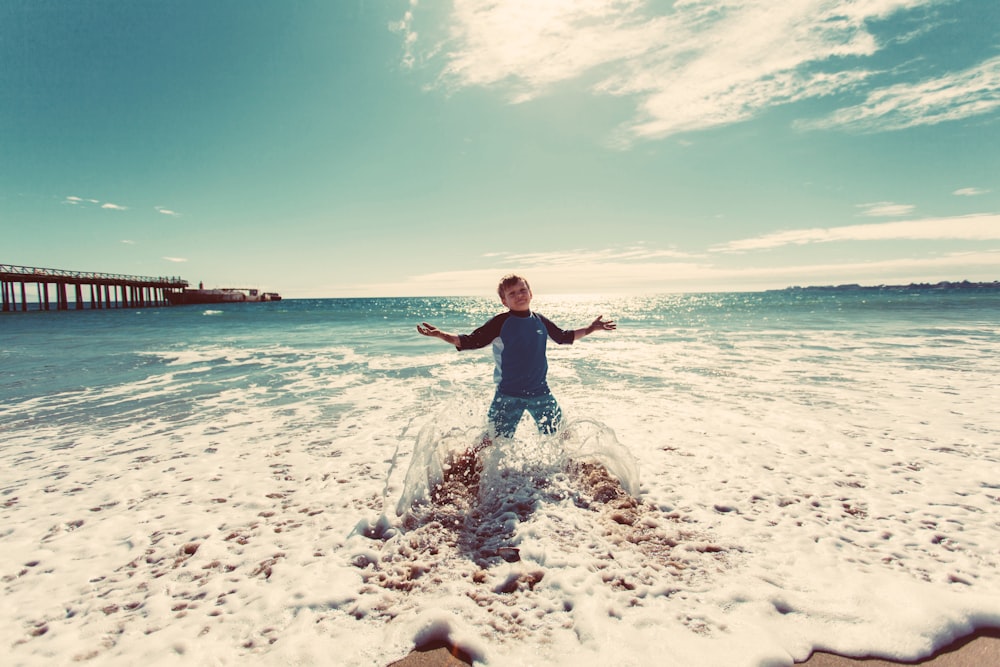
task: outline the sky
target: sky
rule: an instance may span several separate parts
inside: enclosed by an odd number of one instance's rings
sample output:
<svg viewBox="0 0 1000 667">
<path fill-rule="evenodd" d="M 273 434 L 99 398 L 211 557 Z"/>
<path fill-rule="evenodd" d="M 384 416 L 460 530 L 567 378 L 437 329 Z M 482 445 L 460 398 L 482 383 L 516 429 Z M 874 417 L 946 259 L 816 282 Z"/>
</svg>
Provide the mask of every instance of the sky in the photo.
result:
<svg viewBox="0 0 1000 667">
<path fill-rule="evenodd" d="M 537 294 L 632 294 L 779 289 L 787 286 L 1000 280 L 1000 4 L 993 0 L 493 0 L 211 0 L 4 0 L 0 5 L 0 264 L 181 278 L 210 287 L 257 287 L 289 297 L 488 295 L 506 272 L 523 273 Z"/>
</svg>

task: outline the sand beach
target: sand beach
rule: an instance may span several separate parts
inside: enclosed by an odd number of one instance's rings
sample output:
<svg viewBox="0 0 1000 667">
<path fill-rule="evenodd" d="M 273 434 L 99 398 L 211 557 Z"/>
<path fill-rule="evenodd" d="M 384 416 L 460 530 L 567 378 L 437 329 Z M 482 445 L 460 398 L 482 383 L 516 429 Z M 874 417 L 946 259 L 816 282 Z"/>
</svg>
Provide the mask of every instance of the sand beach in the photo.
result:
<svg viewBox="0 0 1000 667">
<path fill-rule="evenodd" d="M 923 659 L 912 662 L 889 661 L 877 658 L 850 658 L 824 652 L 815 652 L 809 659 L 794 664 L 809 667 L 896 667 L 900 665 L 919 665 L 927 667 L 992 667 L 1000 664 L 1000 629 L 985 629 L 957 640 Z M 472 664 L 457 647 L 435 646 L 414 651 L 401 660 L 390 663 L 389 667 L 459 667 Z"/>
<path fill-rule="evenodd" d="M 906 662 L 891 661 L 877 658 L 850 658 L 823 652 L 816 652 L 807 660 L 799 664 L 809 667 L 893 667 L 897 665 L 921 665 L 929 667 L 992 667 L 1000 664 L 1000 629 L 984 629 L 959 639 L 936 651 L 932 655 L 918 661 Z"/>
</svg>

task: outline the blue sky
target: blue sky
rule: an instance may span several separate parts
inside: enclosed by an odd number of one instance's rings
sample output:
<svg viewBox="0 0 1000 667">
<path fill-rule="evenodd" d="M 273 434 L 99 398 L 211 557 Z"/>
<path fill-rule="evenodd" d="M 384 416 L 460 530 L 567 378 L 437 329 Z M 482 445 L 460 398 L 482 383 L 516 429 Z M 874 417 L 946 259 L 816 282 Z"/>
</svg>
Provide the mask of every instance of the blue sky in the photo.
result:
<svg viewBox="0 0 1000 667">
<path fill-rule="evenodd" d="M 522 271 L 538 293 L 639 293 L 771 289 L 790 285 L 1000 279 L 1000 4 L 993 0 L 665 0 L 500 0 L 493 2 L 417 0 L 172 0 L 5 0 L 0 9 L 0 263 L 183 278 L 211 286 L 255 286 L 291 297 L 490 294 L 502 273 Z"/>
</svg>

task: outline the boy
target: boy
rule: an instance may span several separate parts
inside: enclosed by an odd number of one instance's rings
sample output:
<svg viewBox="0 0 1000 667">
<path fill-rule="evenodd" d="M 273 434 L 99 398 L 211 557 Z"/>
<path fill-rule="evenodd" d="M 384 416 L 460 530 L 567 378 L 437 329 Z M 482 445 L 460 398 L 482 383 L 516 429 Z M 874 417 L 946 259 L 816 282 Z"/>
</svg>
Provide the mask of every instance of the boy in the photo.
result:
<svg viewBox="0 0 1000 667">
<path fill-rule="evenodd" d="M 559 344 L 569 344 L 595 331 L 616 330 L 616 323 L 599 316 L 587 327 L 574 330 L 562 330 L 545 317 L 530 310 L 532 293 L 528 282 L 518 274 L 503 277 L 498 287 L 498 294 L 507 311 L 496 316 L 469 335 L 458 335 L 442 331 L 425 322 L 417 326 L 419 334 L 439 338 L 455 346 L 459 350 L 480 349 L 492 343 L 496 365 L 494 375 L 497 388 L 488 412 L 493 435 L 511 438 L 525 410 L 534 418 L 541 434 L 556 433 L 563 415 L 546 382 L 547 367 L 546 344 L 548 337 Z M 479 447 L 491 445 L 489 433 Z"/>
</svg>

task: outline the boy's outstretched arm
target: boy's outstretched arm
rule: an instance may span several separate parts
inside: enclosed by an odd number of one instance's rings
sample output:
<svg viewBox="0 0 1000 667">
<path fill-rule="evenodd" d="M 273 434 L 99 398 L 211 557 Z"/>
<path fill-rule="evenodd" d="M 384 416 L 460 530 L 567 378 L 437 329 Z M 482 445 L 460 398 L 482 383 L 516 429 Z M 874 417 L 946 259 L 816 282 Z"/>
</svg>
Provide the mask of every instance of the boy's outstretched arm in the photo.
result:
<svg viewBox="0 0 1000 667">
<path fill-rule="evenodd" d="M 436 327 L 425 322 L 424 322 L 417 326 L 417 331 L 424 336 L 434 337 L 439 338 L 444 341 L 458 347 L 460 343 L 458 335 L 440 330 Z"/>
<path fill-rule="evenodd" d="M 574 331 L 574 340 L 578 340 L 591 333 L 598 331 L 608 331 L 615 330 L 617 327 L 616 323 L 612 320 L 603 320 L 603 315 L 596 318 L 588 327 L 581 328 Z"/>
</svg>

